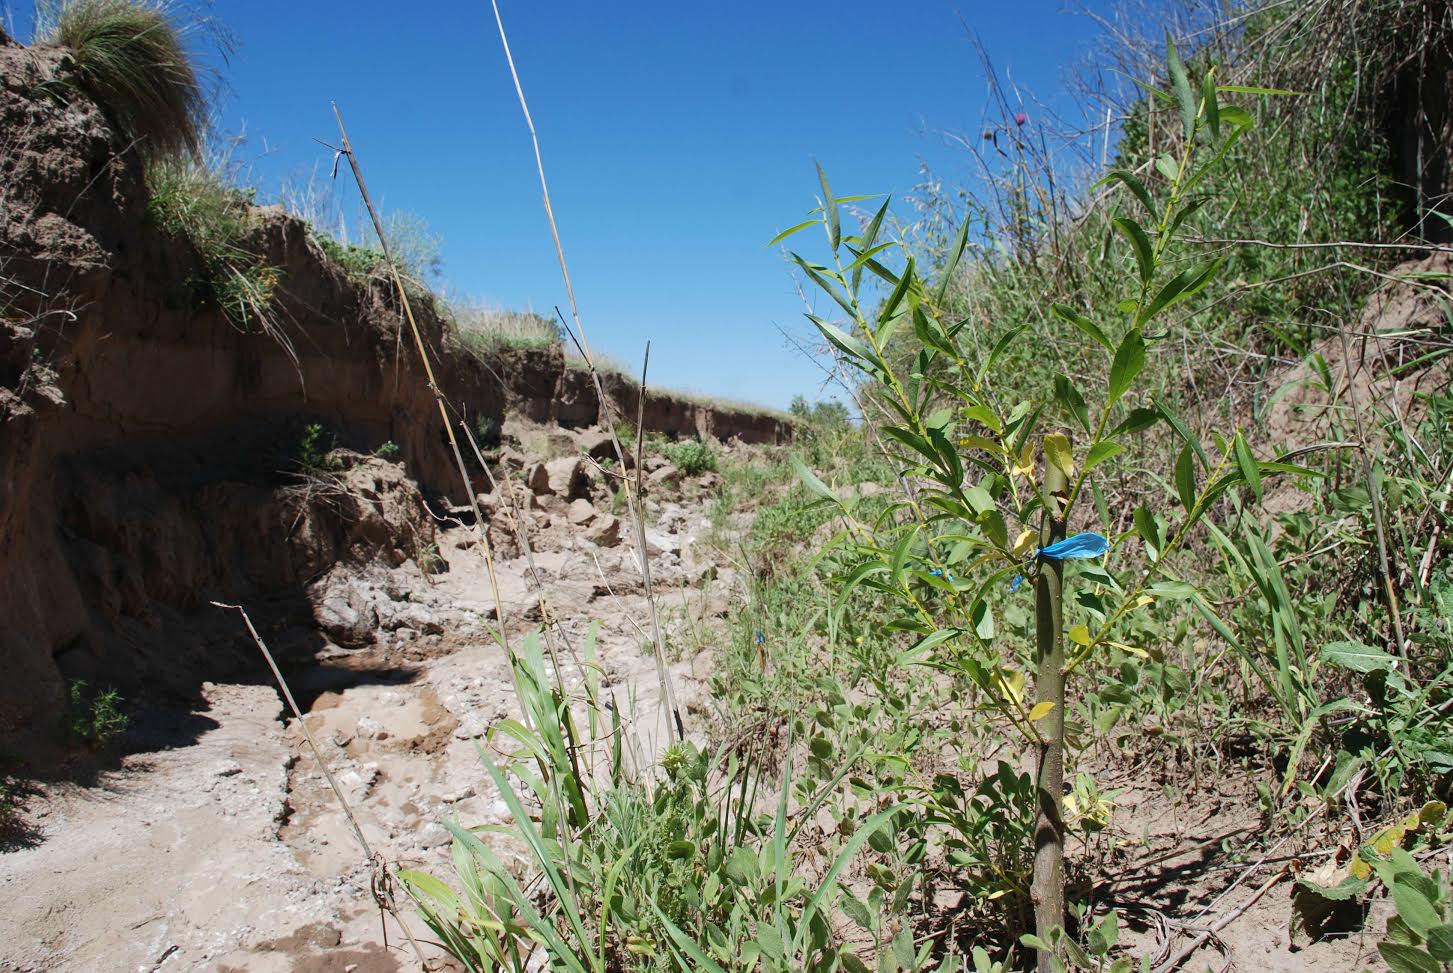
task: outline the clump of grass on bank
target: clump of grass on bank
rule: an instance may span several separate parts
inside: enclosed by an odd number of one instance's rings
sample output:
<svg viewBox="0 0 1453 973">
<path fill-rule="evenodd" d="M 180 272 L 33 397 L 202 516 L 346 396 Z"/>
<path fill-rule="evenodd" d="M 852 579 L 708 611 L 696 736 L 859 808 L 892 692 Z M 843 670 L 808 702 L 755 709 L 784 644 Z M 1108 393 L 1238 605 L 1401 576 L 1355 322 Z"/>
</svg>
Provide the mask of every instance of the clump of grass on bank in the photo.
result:
<svg viewBox="0 0 1453 973">
<path fill-rule="evenodd" d="M 198 304 L 214 304 L 239 331 L 262 331 L 278 341 L 296 361 L 296 357 L 276 315 L 274 300 L 283 275 L 281 269 L 269 264 L 248 246 L 247 237 L 258 226 L 253 191 L 236 187 L 225 176 L 225 165 L 200 163 L 174 156 L 155 162 L 147 169 L 148 217 L 159 230 L 192 243 L 201 261 L 201 277 L 186 282 Z"/>
<path fill-rule="evenodd" d="M 37 41 L 69 49 L 74 59 L 76 80 L 110 111 L 125 136 L 136 140 L 138 152 L 150 160 L 185 154 L 199 158 L 208 101 L 184 42 L 185 29 L 180 26 L 171 3 L 139 0 L 60 0 L 39 5 Z"/>
<path fill-rule="evenodd" d="M 507 348 L 546 348 L 559 345 L 563 339 L 560 327 L 554 320 L 531 311 L 520 311 L 498 308 L 472 298 L 454 297 L 445 299 L 444 308 L 446 319 L 451 323 L 453 336 L 462 348 L 478 355 Z"/>
</svg>

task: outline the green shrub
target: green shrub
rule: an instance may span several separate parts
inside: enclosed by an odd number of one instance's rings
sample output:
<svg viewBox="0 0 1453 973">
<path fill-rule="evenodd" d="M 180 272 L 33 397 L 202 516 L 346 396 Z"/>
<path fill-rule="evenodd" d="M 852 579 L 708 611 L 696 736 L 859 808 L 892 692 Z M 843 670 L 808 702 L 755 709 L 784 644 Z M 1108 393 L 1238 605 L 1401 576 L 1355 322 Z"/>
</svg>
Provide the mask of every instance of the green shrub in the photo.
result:
<svg viewBox="0 0 1453 973">
<path fill-rule="evenodd" d="M 137 140 L 139 151 L 150 160 L 186 153 L 199 158 L 207 108 L 206 98 L 169 3 L 140 0 L 58 0 L 39 12 L 39 41 L 69 49 L 74 57 L 76 77 L 83 87 L 110 111 L 125 136 Z"/>
<path fill-rule="evenodd" d="M 93 693 L 85 681 L 76 680 L 69 683 L 65 716 L 65 726 L 71 738 L 93 749 L 101 749 L 109 745 L 125 731 L 129 723 L 128 717 L 121 711 L 122 699 L 116 690 L 109 688 Z"/>
<path fill-rule="evenodd" d="M 563 336 L 560 326 L 555 320 L 532 312 L 496 308 L 471 298 L 454 296 L 445 298 L 443 304 L 444 316 L 451 326 L 451 335 L 460 347 L 475 354 L 491 353 L 504 348 L 552 347 L 561 343 Z"/>
<path fill-rule="evenodd" d="M 693 476 L 718 469 L 718 453 L 711 445 L 699 439 L 692 439 L 666 445 L 664 451 L 666 458 L 683 473 L 689 476 Z"/>
<path fill-rule="evenodd" d="M 333 471 L 336 466 L 328 459 L 328 455 L 336 446 L 336 438 L 320 424 L 312 423 L 305 427 L 299 442 L 297 454 L 297 465 L 304 474 L 314 474 Z"/>
</svg>

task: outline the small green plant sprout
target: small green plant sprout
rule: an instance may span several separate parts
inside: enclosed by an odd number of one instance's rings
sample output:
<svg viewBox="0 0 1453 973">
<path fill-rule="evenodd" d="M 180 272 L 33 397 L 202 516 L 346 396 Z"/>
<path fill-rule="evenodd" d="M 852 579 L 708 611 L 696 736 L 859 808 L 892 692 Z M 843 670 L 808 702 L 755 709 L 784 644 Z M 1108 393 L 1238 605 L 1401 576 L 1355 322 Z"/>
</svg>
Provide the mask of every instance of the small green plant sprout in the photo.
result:
<svg viewBox="0 0 1453 973">
<path fill-rule="evenodd" d="M 124 733 L 129 724 L 129 719 L 121 710 L 122 698 L 115 689 L 109 688 L 93 693 L 85 681 L 75 680 L 68 685 L 66 713 L 66 728 L 71 738 L 95 750 L 103 749 Z"/>
<path fill-rule="evenodd" d="M 886 418 L 878 428 L 904 485 L 886 516 L 858 517 L 859 497 L 839 494 L 799 461 L 800 478 L 843 522 L 842 544 L 851 556 L 838 578 L 840 601 L 856 588 L 872 590 L 895 608 L 878 633 L 884 640 L 914 639 L 901 660 L 940 669 L 971 685 L 978 712 L 1028 745 L 1035 765 L 1032 877 L 1018 892 L 1033 905 L 1039 970 L 1047 971 L 1069 951 L 1064 929 L 1066 682 L 1083 664 L 1111 652 L 1144 657 L 1129 622 L 1158 603 L 1198 598 L 1197 589 L 1173 571 L 1171 558 L 1217 501 L 1238 486 L 1259 499 L 1268 474 L 1312 472 L 1286 463 L 1259 461 L 1239 432 L 1208 445 L 1144 387 L 1143 373 L 1170 310 L 1189 307 L 1222 267 L 1222 257 L 1199 261 L 1176 245 L 1179 231 L 1200 206 L 1222 161 L 1254 123 L 1249 111 L 1221 102 L 1222 94 L 1269 92 L 1216 85 L 1214 66 L 1194 82 L 1168 38 L 1169 92 L 1153 91 L 1154 98 L 1179 112 L 1179 148 L 1155 158 L 1155 189 L 1129 170 L 1116 170 L 1103 179 L 1126 190 L 1112 226 L 1131 255 L 1117 307 L 1088 312 L 1044 299 L 1037 321 L 1012 324 L 976 351 L 965 330 L 972 319 L 952 320 L 945 309 L 971 234 L 966 221 L 934 282 L 923 275 L 910 254 L 899 270 L 893 258 L 905 245 L 884 237 L 890 202 L 884 201 L 856 234 L 843 227 L 842 206 L 861 197 L 836 197 L 820 166 L 821 203 L 807 220 L 779 234 L 773 245 L 813 226 L 825 232 L 827 258 L 819 262 L 791 252 L 792 263 L 831 300 L 839 320 L 807 315 L 842 362 L 861 373 Z M 1007 402 L 997 393 L 996 368 L 1007 350 L 1050 327 L 1072 328 L 1084 340 L 1084 356 L 1103 370 L 1103 383 L 1087 392 L 1062 373 L 1037 398 Z M 1175 507 L 1146 503 L 1127 513 L 1133 528 L 1121 531 L 1096 480 L 1107 463 L 1136 446 L 1135 434 L 1161 422 L 1169 426 L 1181 445 L 1167 458 Z M 1025 690 L 1028 674 L 1002 622 L 1002 610 L 1024 578 L 1034 591 L 1033 696 Z M 905 368 L 886 352 L 891 341 L 915 351 Z M 885 297 L 869 300 L 876 281 Z"/>
<path fill-rule="evenodd" d="M 398 457 L 400 450 L 399 445 L 391 440 L 388 440 L 381 444 L 374 452 L 375 457 L 386 460 L 392 460 Z"/>
<path fill-rule="evenodd" d="M 306 474 L 315 474 L 333 471 L 333 465 L 327 455 L 336 447 L 336 439 L 332 434 L 327 432 L 321 424 L 313 423 L 305 427 L 298 446 L 297 461 L 299 468 Z"/>
</svg>

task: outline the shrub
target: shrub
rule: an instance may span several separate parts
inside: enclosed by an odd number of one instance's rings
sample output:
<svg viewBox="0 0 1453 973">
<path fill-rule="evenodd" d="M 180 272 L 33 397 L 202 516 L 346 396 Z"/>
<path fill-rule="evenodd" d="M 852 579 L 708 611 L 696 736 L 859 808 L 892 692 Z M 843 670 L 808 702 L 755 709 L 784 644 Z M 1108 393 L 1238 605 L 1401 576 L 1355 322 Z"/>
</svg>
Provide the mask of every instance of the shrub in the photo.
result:
<svg viewBox="0 0 1453 973">
<path fill-rule="evenodd" d="M 60 0 L 38 32 L 41 42 L 70 49 L 74 58 L 77 81 L 111 112 L 124 135 L 137 141 L 144 158 L 153 159 L 185 153 L 199 157 L 207 100 L 183 42 L 183 30 L 177 26 L 169 3 L 138 0 Z"/>
<path fill-rule="evenodd" d="M 65 719 L 67 731 L 72 738 L 94 749 L 102 749 L 119 737 L 127 728 L 130 719 L 121 711 L 122 698 L 115 689 L 109 688 L 92 693 L 85 681 L 75 680 L 69 684 Z"/>
<path fill-rule="evenodd" d="M 717 451 L 710 444 L 698 439 L 693 439 L 667 445 L 665 449 L 665 455 L 678 469 L 688 476 L 693 476 L 710 471 L 716 471 L 718 464 Z"/>
</svg>

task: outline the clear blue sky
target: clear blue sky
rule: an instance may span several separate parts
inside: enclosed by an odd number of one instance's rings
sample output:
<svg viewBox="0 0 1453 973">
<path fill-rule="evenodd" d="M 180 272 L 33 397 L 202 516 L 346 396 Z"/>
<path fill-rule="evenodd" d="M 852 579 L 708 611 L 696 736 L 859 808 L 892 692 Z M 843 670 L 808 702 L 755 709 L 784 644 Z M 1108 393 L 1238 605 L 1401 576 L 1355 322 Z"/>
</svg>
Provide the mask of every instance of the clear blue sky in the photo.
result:
<svg viewBox="0 0 1453 973">
<path fill-rule="evenodd" d="M 586 328 L 595 349 L 636 364 L 651 338 L 653 382 L 784 407 L 795 394 L 817 395 L 822 372 L 786 345 L 776 325 L 810 339 L 798 294 L 780 254 L 765 245 L 777 230 L 800 220 L 817 191 L 812 160 L 821 160 L 839 193 L 906 193 L 918 179 L 921 159 L 950 181 L 968 179 L 971 167 L 935 133 L 978 130 L 987 89 L 963 23 L 977 31 L 1000 71 L 1051 104 L 1060 101 L 1065 68 L 1083 56 L 1098 29 L 1073 0 L 947 0 L 817 3 L 568 2 L 502 0 L 502 12 L 541 140 L 557 214 Z M 336 138 L 329 102 L 339 102 L 371 188 L 383 207 L 417 212 L 443 237 L 444 278 L 451 287 L 502 305 L 543 311 L 566 301 L 543 215 L 531 150 L 487 0 L 354 0 L 215 0 L 210 12 L 234 32 L 240 45 L 228 66 L 219 122 L 223 132 L 247 132 L 238 156 L 268 193 L 284 176 L 329 168 L 329 153 L 313 140 Z"/>
</svg>

